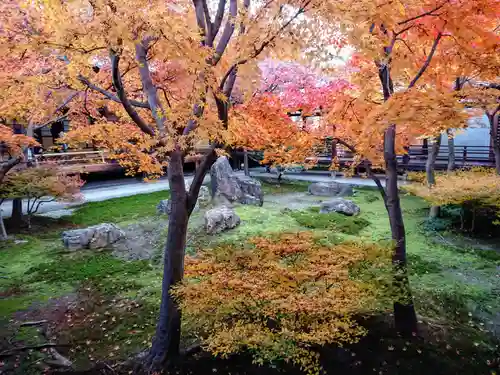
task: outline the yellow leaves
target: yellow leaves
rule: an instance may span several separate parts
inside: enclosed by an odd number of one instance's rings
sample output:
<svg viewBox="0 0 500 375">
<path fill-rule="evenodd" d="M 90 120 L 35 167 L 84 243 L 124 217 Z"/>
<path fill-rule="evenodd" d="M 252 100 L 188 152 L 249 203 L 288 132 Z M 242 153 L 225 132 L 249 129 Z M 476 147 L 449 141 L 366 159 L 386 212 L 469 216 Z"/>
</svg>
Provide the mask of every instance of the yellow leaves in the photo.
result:
<svg viewBox="0 0 500 375">
<path fill-rule="evenodd" d="M 377 270 L 390 269 L 389 252 L 375 245 L 365 245 L 354 243 L 345 243 L 334 246 L 322 246 L 312 232 L 285 233 L 273 238 L 261 237 L 252 238 L 247 244 L 222 246 L 202 252 L 195 258 L 186 258 L 186 278 L 184 284 L 173 292 L 180 299 L 184 316 L 195 328 L 199 327 L 206 348 L 215 354 L 224 356 L 242 351 L 249 350 L 254 353 L 254 360 L 259 363 L 281 360 L 291 361 L 303 369 L 315 373 L 319 370 L 316 353 L 308 348 L 313 345 L 338 344 L 355 342 L 366 332 L 351 318 L 357 311 L 373 309 L 382 291 L 351 276 L 349 270 L 361 262 L 370 262 Z"/>
<path fill-rule="evenodd" d="M 439 205 L 454 204 L 461 205 L 469 203 L 476 205 L 490 206 L 497 207 L 500 211 L 500 176 L 496 175 L 494 171 L 486 169 L 476 168 L 469 170 L 462 170 L 440 174 L 436 174 L 436 184 L 430 188 L 422 177 L 413 177 L 414 183 L 403 187 L 407 191 L 413 194 L 421 197 L 434 205 Z"/>
</svg>

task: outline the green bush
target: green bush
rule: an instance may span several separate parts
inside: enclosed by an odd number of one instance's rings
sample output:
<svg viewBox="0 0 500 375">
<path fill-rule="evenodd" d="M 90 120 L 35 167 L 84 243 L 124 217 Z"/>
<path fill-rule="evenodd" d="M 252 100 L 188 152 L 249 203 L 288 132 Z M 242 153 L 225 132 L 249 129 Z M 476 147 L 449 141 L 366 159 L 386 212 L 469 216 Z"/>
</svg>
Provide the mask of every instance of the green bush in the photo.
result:
<svg viewBox="0 0 500 375">
<path fill-rule="evenodd" d="M 305 210 L 293 211 L 287 213 L 291 216 L 301 225 L 308 228 L 317 229 L 328 229 L 340 231 L 346 234 L 355 235 L 370 224 L 366 219 L 354 216 L 347 216 L 334 212 L 323 214 L 319 212 L 319 208 L 313 207 Z"/>
</svg>

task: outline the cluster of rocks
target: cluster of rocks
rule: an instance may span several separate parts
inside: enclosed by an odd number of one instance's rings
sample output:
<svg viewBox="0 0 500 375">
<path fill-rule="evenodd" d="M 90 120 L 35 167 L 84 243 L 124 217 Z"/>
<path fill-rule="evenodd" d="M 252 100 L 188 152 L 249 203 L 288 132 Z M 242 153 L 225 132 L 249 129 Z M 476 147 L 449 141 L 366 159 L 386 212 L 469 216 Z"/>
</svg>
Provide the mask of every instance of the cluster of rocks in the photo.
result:
<svg viewBox="0 0 500 375">
<path fill-rule="evenodd" d="M 239 225 L 241 220 L 232 207 L 234 203 L 250 205 L 262 206 L 264 199 L 261 184 L 258 180 L 253 179 L 247 176 L 238 175 L 234 173 L 227 157 L 223 156 L 218 158 L 211 168 L 210 173 L 211 180 L 210 189 L 206 186 L 201 186 L 195 209 L 206 208 L 211 205 L 214 207 L 204 212 L 205 229 L 208 234 L 216 234 L 228 229 L 232 229 Z M 157 207 L 157 213 L 162 214 L 170 215 L 172 203 L 170 199 L 160 201 Z M 185 189 L 189 191 L 189 185 Z"/>
<path fill-rule="evenodd" d="M 224 156 L 217 159 L 210 170 L 211 182 L 210 189 L 206 186 L 201 186 L 195 209 L 213 207 L 204 212 L 204 226 L 207 234 L 216 234 L 237 227 L 242 221 L 233 208 L 233 203 L 262 206 L 264 200 L 262 188 L 260 182 L 247 176 L 238 175 L 234 173 L 227 158 Z M 72 251 L 83 249 L 96 249 L 108 247 L 125 237 L 125 233 L 114 224 L 104 223 L 86 228 L 66 231 L 61 235 L 65 247 Z M 320 213 L 338 212 L 347 215 L 356 215 L 360 214 L 360 208 L 353 201 L 343 198 L 354 195 L 352 186 L 333 182 L 317 182 L 310 185 L 307 192 L 312 195 L 332 198 L 321 203 Z M 171 199 L 161 200 L 157 207 L 158 213 L 167 215 L 171 214 L 172 204 Z M 189 191 L 189 185 L 185 188 Z"/>
<path fill-rule="evenodd" d="M 353 185 L 341 184 L 334 182 L 318 182 L 310 185 L 308 189 L 309 194 L 317 196 L 330 197 L 334 197 L 333 199 L 322 202 L 320 208 L 320 213 L 338 212 L 350 216 L 357 215 L 360 213 L 360 209 L 358 205 L 352 201 L 344 198 L 347 196 L 354 196 Z"/>
</svg>

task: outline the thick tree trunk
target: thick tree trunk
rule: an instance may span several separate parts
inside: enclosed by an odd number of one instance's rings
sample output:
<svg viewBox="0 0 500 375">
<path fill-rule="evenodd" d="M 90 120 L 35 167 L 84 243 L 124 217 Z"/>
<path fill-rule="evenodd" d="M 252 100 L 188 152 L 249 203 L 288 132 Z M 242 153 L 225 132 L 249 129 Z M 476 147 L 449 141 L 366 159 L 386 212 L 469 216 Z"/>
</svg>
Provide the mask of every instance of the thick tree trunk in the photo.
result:
<svg viewBox="0 0 500 375">
<path fill-rule="evenodd" d="M 435 184 L 435 164 L 439 151 L 441 143 L 441 135 L 432 138 L 432 144 L 428 156 L 426 163 L 426 175 L 428 186 L 431 187 Z M 440 210 L 440 206 L 431 206 L 429 216 L 431 218 L 435 218 L 439 216 Z"/>
<path fill-rule="evenodd" d="M 448 158 L 447 171 L 450 172 L 454 170 L 455 166 L 455 160 L 454 137 L 449 128 L 447 131 L 448 155 Z"/>
<path fill-rule="evenodd" d="M 397 299 L 394 303 L 394 313 L 396 329 L 404 336 L 410 336 L 417 331 L 417 320 L 409 283 L 406 266 L 406 239 L 405 230 L 397 182 L 397 159 L 395 149 L 395 142 L 396 130 L 395 125 L 391 125 L 386 131 L 384 137 L 384 156 L 386 167 L 386 206 L 389 218 L 392 237 L 395 247 L 393 257 L 393 265 L 395 270 L 394 283 L 398 295 Z"/>
<path fill-rule="evenodd" d="M 188 221 L 189 217 L 188 210 L 188 196 L 186 192 L 183 169 L 183 157 L 181 151 L 174 151 L 171 155 L 167 170 L 170 187 L 172 206 L 171 213 L 169 217 L 167 238 L 164 256 L 164 265 L 160 311 L 156 332 L 148 358 L 148 369 L 150 373 L 163 371 L 168 361 L 175 359 L 179 353 L 181 314 L 179 307 L 175 300 L 171 297 L 170 292 L 171 287 L 182 280 L 184 269 L 184 258 Z"/>
<path fill-rule="evenodd" d="M 184 179 L 183 164 L 184 159 L 181 151 L 176 151 L 171 154 L 167 170 L 170 188 L 172 204 L 171 214 L 169 216 L 168 231 L 164 257 L 164 271 L 162 283 L 162 293 L 160 311 L 156 331 L 145 367 L 148 373 L 162 372 L 167 366 L 178 358 L 179 354 L 181 331 L 181 312 L 177 303 L 169 294 L 171 287 L 182 280 L 184 271 L 184 261 L 187 230 L 189 218 L 196 204 L 200 188 L 207 173 L 217 156 L 213 148 L 202 160 L 198 167 L 188 192 L 187 193 Z"/>
<path fill-rule="evenodd" d="M 12 209 L 11 218 L 10 222 L 12 227 L 16 231 L 20 229 L 22 225 L 23 214 L 22 207 L 22 198 L 16 198 L 12 200 Z"/>
</svg>

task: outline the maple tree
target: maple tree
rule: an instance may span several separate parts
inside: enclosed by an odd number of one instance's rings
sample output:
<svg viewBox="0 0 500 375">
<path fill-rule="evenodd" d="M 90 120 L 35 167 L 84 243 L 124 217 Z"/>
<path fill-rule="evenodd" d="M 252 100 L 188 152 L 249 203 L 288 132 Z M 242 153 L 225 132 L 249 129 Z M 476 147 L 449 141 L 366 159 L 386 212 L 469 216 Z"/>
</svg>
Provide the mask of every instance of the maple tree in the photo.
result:
<svg viewBox="0 0 500 375">
<path fill-rule="evenodd" d="M 401 333 L 410 334 L 418 328 L 406 271 L 406 238 L 397 182 L 397 154 L 403 154 L 405 145 L 414 138 L 439 134 L 447 129 L 465 126 L 467 117 L 459 97 L 452 87 L 452 82 L 447 75 L 444 82 L 439 79 L 440 75 L 448 67 L 451 58 L 458 65 L 462 65 L 459 52 L 463 51 L 474 52 L 498 48 L 499 39 L 495 31 L 500 4 L 482 0 L 472 1 L 402 1 L 397 3 L 378 1 L 363 2 L 348 0 L 325 2 L 323 16 L 327 15 L 340 24 L 350 43 L 356 49 L 354 56 L 358 70 L 352 76 L 353 89 L 332 98 L 332 109 L 326 117 L 329 124 L 335 124 L 336 132 L 335 136 L 356 153 L 359 160 L 369 160 L 366 165 L 384 165 L 386 173 L 386 187 L 376 180 L 386 206 L 395 247 L 393 259 L 395 270 L 395 283 L 407 291 L 406 298 L 394 303 L 396 326 Z"/>
<path fill-rule="evenodd" d="M 62 201 L 73 201 L 79 199 L 80 188 L 84 182 L 76 175 L 69 175 L 63 172 L 56 165 L 45 165 L 40 167 L 23 168 L 7 175 L 0 185 L 0 196 L 4 199 L 9 199 L 23 198 L 27 199 L 27 210 L 28 226 L 31 227 L 31 218 L 38 210 L 41 205 L 55 200 Z"/>
<path fill-rule="evenodd" d="M 327 110 L 328 101 L 335 93 L 343 91 L 349 87 L 348 81 L 335 76 L 331 77 L 325 72 L 302 65 L 297 62 L 268 60 L 261 63 L 259 67 L 262 75 L 259 88 L 253 91 L 251 97 L 233 107 L 229 125 L 232 142 L 237 145 L 264 152 L 264 163 L 282 166 L 305 163 L 312 166 L 315 162 L 313 155 L 315 148 L 323 143 L 325 136 L 331 135 L 331 131 L 318 126 L 317 123 L 307 121 L 310 116 L 320 116 L 323 111 Z M 292 120 L 289 113 L 300 113 L 299 123 Z"/>
<path fill-rule="evenodd" d="M 367 313 L 387 304 L 391 287 L 387 277 L 391 270 L 389 250 L 377 245 L 346 242 L 338 245 L 328 246 L 322 245 L 312 232 L 281 233 L 273 238 L 261 237 L 252 238 L 244 245 L 223 245 L 203 251 L 194 258 L 186 258 L 186 280 L 174 292 L 181 300 L 182 308 L 189 325 L 197 334 L 210 352 L 225 357 L 238 352 L 251 351 L 256 363 L 284 361 L 293 363 L 306 372 L 315 374 L 321 372 L 315 347 L 330 344 L 340 345 L 357 342 L 367 332 L 355 319 L 356 314 Z M 361 275 L 353 276 L 353 270 L 362 263 L 366 273 L 375 272 L 379 276 L 366 281 Z"/>
<path fill-rule="evenodd" d="M 169 219 L 165 255 L 162 299 L 156 335 L 147 362 L 150 371 L 161 369 L 167 359 L 175 358 L 179 352 L 180 328 L 180 310 L 169 294 L 170 287 L 182 280 L 187 225 L 205 175 L 229 136 L 227 129 L 233 88 L 237 78 L 242 93 L 253 90 L 259 60 L 269 57 L 294 58 L 310 38 L 301 32 L 309 24 L 299 16 L 315 3 L 311 0 L 278 0 L 254 3 L 249 0 L 221 0 L 217 2 L 177 0 L 147 0 L 120 2 L 112 0 L 76 1 L 47 0 L 42 2 L 29 2 L 21 8 L 19 0 L 9 10 L 19 22 L 12 22 L 2 14 L 13 35 L 20 35 L 21 43 L 5 37 L 10 54 L 22 54 L 25 49 L 52 58 L 58 66 L 54 79 L 62 84 L 53 86 L 48 78 L 43 87 L 56 87 L 59 94 L 75 95 L 67 104 L 73 129 L 65 137 L 64 142 L 76 144 L 91 141 L 98 147 L 108 149 L 112 155 L 133 173 L 142 172 L 149 176 L 158 176 L 166 166 L 173 208 Z M 184 183 L 183 162 L 197 151 L 200 141 L 208 142 L 208 150 L 201 155 L 200 163 L 188 192 Z M 294 31 L 285 34 L 286 28 Z"/>
</svg>

